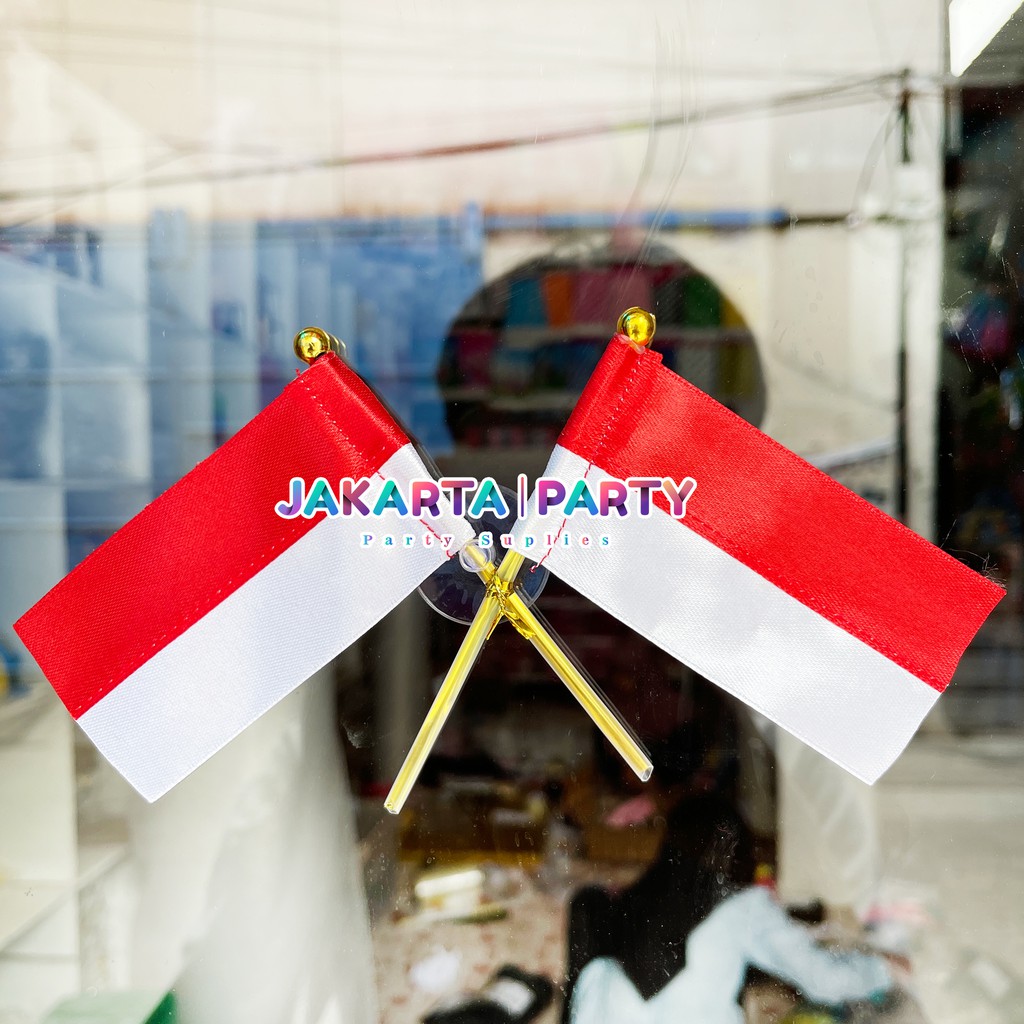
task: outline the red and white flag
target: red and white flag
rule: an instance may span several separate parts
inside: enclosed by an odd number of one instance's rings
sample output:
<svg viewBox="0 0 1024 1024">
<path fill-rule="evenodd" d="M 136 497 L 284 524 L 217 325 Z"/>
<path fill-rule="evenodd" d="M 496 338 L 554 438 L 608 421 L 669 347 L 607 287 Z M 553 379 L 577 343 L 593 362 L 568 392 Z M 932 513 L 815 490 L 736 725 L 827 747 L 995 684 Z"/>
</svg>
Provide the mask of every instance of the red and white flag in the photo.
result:
<svg viewBox="0 0 1024 1024">
<path fill-rule="evenodd" d="M 371 508 L 389 479 L 402 483 L 431 477 L 407 437 L 359 377 L 333 354 L 322 356 L 246 426 L 99 547 L 16 623 L 16 630 L 67 707 L 106 758 L 149 800 L 157 799 L 384 616 L 473 535 L 471 526 L 440 499 L 436 516 L 400 518 L 393 508 L 370 520 L 358 515 L 281 518 L 275 507 L 289 498 L 292 478 L 329 481 L 333 490 L 345 479 L 373 481 L 359 499 Z M 385 532 L 400 539 L 385 546 Z"/>
<path fill-rule="evenodd" d="M 513 545 L 630 627 L 863 780 L 873 783 L 896 759 L 951 678 L 960 656 L 1004 591 L 864 501 L 664 367 L 657 352 L 636 349 L 620 335 L 608 347 L 559 438 L 544 475 L 571 484 L 582 478 L 595 493 L 601 481 L 647 478 L 691 483 L 679 518 L 657 491 L 650 516 L 612 514 L 588 522 L 579 513 L 537 513 L 536 494 L 514 531 Z M 585 548 L 578 543 L 582 533 L 603 535 Z"/>
</svg>

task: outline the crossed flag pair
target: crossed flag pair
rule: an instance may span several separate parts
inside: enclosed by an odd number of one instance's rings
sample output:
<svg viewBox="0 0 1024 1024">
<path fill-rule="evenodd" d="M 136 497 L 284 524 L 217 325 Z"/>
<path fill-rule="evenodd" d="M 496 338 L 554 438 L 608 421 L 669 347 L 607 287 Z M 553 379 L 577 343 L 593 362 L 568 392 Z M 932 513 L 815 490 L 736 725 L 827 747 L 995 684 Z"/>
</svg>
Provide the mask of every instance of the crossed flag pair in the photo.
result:
<svg viewBox="0 0 1024 1024">
<path fill-rule="evenodd" d="M 641 779 L 653 770 L 644 748 L 517 592 L 515 579 L 528 555 L 633 629 L 865 781 L 874 782 L 898 756 L 949 681 L 965 648 L 1004 592 L 815 469 L 669 370 L 651 348 L 655 318 L 635 308 L 625 314 L 554 447 L 544 478 L 592 484 L 641 478 L 697 481 L 682 518 L 656 496 L 650 516 L 610 515 L 600 522 L 607 545 L 558 544 L 570 524 L 564 512 L 542 511 L 534 498 L 512 532 L 512 547 L 497 568 L 474 542 L 474 529 L 442 499 L 438 516 L 400 522 L 414 542 L 397 550 L 359 544 L 365 524 L 346 516 L 280 517 L 274 507 L 294 479 L 372 479 L 379 492 L 388 480 L 419 481 L 430 476 L 406 434 L 318 328 L 299 333 L 295 350 L 311 365 L 244 428 L 107 540 L 23 616 L 14 627 L 68 709 L 108 760 L 148 800 L 157 799 L 378 621 L 448 558 L 460 553 L 484 579 L 486 595 L 385 804 L 398 813 L 490 631 L 503 615 L 534 644 Z M 539 535 L 556 540 L 540 554 L 527 541 Z"/>
</svg>

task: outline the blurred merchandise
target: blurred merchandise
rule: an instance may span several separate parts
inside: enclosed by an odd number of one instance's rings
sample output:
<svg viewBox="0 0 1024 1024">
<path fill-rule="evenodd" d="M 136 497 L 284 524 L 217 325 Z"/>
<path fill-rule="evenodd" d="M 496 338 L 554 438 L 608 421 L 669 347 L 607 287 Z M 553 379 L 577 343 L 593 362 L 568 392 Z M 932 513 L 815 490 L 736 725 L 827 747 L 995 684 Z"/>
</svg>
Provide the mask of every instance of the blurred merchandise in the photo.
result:
<svg viewBox="0 0 1024 1024">
<path fill-rule="evenodd" d="M 468 448 L 490 447 L 499 465 L 509 460 L 533 477 L 539 475 L 562 426 L 603 353 L 620 312 L 631 304 L 654 309 L 659 319 L 662 362 L 713 395 L 746 420 L 757 423 L 765 410 L 760 358 L 750 330 L 736 306 L 725 299 L 717 285 L 667 249 L 645 250 L 642 259 L 610 244 L 574 259 L 558 254 L 525 264 L 477 291 L 448 326 L 434 375 L 443 397 L 446 426 L 459 445 Z M 464 472 L 457 457 L 450 470 Z M 481 476 L 483 469 L 474 465 L 473 475 Z M 489 460 L 486 472 L 496 471 Z"/>
<path fill-rule="evenodd" d="M 628 864 L 645 864 L 654 860 L 664 835 L 664 822 L 660 821 L 628 826 L 624 828 L 617 828 L 600 823 L 592 823 L 584 828 L 584 842 L 588 858 L 595 861 Z"/>
<path fill-rule="evenodd" d="M 15 648 L 0 637 L 0 743 L 16 742 L 23 736 L 30 725 L 48 708 L 54 704 L 52 691 L 45 685 L 30 685 L 22 676 L 22 660 Z"/>
<path fill-rule="evenodd" d="M 509 286 L 506 320 L 507 326 L 543 326 L 546 321 L 545 306 L 540 281 L 534 277 L 512 279 Z"/>
<path fill-rule="evenodd" d="M 748 984 L 740 998 L 746 1024 L 778 1024 L 795 1010 L 798 1000 L 796 995 L 790 987 L 775 979 L 765 977 L 754 984 Z"/>
<path fill-rule="evenodd" d="M 513 784 L 483 779 L 447 779 L 437 791 L 425 791 L 402 817 L 399 851 L 400 858 L 435 865 L 450 865 L 491 861 L 504 864 L 537 865 L 544 854 L 547 804 L 538 794 L 521 793 Z"/>
<path fill-rule="evenodd" d="M 573 289 L 574 283 L 573 277 L 568 271 L 553 271 L 544 275 L 542 279 L 542 287 L 547 315 L 547 322 L 553 326 L 562 326 L 570 324 L 572 320 Z"/>
<path fill-rule="evenodd" d="M 478 868 L 465 868 L 453 870 L 441 870 L 426 872 L 415 882 L 414 892 L 418 905 L 420 919 L 466 918 L 478 912 L 484 903 L 484 872 Z"/>
<path fill-rule="evenodd" d="M 582 269 L 577 274 L 573 305 L 573 320 L 578 323 L 591 324 L 599 324 L 614 320 L 617 314 L 610 318 L 606 315 L 609 295 L 614 278 L 612 272 L 606 269 Z"/>
<path fill-rule="evenodd" d="M 654 310 L 660 329 L 672 325 L 680 325 L 684 323 L 685 297 L 685 274 L 668 279 L 656 286 L 654 293 Z"/>
<path fill-rule="evenodd" d="M 555 988 L 547 978 L 529 973 L 511 965 L 505 965 L 498 970 L 479 993 L 459 995 L 447 998 L 422 1019 L 424 1024 L 523 1024 L 534 1019 L 552 1000 Z"/>
<path fill-rule="evenodd" d="M 686 326 L 702 328 L 719 326 L 722 321 L 722 301 L 720 292 L 713 282 L 700 275 L 690 275 L 685 278 L 683 284 L 683 322 Z"/>
<path fill-rule="evenodd" d="M 629 799 L 620 804 L 605 816 L 604 823 L 614 828 L 624 828 L 645 823 L 657 812 L 657 806 L 648 792 Z"/>
<path fill-rule="evenodd" d="M 492 331 L 481 329 L 475 330 L 467 328 L 452 336 L 456 346 L 456 369 L 462 386 L 486 386 L 490 384 L 490 363 L 495 348 L 499 341 L 498 336 Z"/>
<path fill-rule="evenodd" d="M 54 432 L 53 372 L 54 346 L 46 336 L 35 331 L 14 329 L 5 324 L 0 330 L 0 478 L 19 479 L 35 479 L 55 477 L 59 472 L 49 439 Z"/>
<path fill-rule="evenodd" d="M 458 953 L 441 947 L 412 965 L 408 973 L 410 983 L 418 990 L 436 994 L 453 986 L 457 980 L 461 967 L 461 958 Z"/>
<path fill-rule="evenodd" d="M 547 843 L 544 862 L 538 875 L 538 882 L 548 893 L 561 899 L 565 899 L 575 886 L 574 864 L 581 854 L 581 837 L 579 831 L 571 826 L 561 816 L 557 816 L 551 821 L 547 835 Z"/>
<path fill-rule="evenodd" d="M 20 682 L 19 675 L 19 658 L 15 651 L 4 644 L 0 638 L 0 702 L 10 693 L 18 691 Z"/>
<path fill-rule="evenodd" d="M 782 1024 L 841 1024 L 843 1016 L 818 1007 L 808 1006 L 801 1006 L 785 1016 L 782 1020 Z"/>
</svg>

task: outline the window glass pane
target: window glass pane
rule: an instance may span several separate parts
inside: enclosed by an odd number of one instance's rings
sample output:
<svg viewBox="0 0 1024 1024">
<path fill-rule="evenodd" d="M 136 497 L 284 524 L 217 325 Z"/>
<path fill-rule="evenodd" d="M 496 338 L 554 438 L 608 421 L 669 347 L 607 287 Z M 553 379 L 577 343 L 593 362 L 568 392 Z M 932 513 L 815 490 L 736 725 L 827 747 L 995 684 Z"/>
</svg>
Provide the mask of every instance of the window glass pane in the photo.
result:
<svg viewBox="0 0 1024 1024">
<path fill-rule="evenodd" d="M 0 1021 L 466 1024 L 478 1021 L 1015 1022 L 1024 992 L 1024 890 L 1015 875 L 1024 847 L 1022 200 L 1018 174 L 1024 107 L 1024 14 L 994 0 L 852 5 L 776 3 L 340 4 L 320 0 L 43 0 L 10 4 L 0 32 Z M 567 465 L 593 486 L 526 555 L 518 590 L 468 572 L 428 515 L 316 517 L 361 477 L 495 481 L 489 516 L 444 520 L 493 535 L 489 555 L 500 565 L 522 498 Z M 774 474 L 779 448 L 751 439 L 754 427 L 952 556 L 933 591 L 916 549 L 861 505 L 848 521 L 829 482 Z M 384 805 L 468 635 L 481 648 L 397 815 Z M 261 488 L 273 473 L 337 487 L 310 516 L 275 514 Z M 1007 590 L 971 641 L 978 614 L 953 559 Z M 662 488 L 648 517 L 596 487 L 648 475 Z M 316 325 L 344 344 L 307 369 L 292 353 L 295 333 Z M 657 317 L 650 353 L 613 336 L 631 306 Z M 896 761 L 872 787 L 814 749 L 832 745 L 860 761 Z M 645 369 L 641 393 L 608 369 L 617 357 Z M 15 622 L 76 568 L 32 628 Z M 140 540 L 103 545 L 129 522 Z M 805 743 L 773 720 L 804 723 Z"/>
</svg>

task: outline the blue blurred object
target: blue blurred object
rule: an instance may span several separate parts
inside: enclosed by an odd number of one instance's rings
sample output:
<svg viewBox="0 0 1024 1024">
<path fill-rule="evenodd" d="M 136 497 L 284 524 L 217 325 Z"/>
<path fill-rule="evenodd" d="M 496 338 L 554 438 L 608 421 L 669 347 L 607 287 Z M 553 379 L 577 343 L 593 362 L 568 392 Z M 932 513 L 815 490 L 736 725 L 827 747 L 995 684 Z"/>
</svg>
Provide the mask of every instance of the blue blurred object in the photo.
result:
<svg viewBox="0 0 1024 1024">
<path fill-rule="evenodd" d="M 547 315 L 540 280 L 535 277 L 513 279 L 509 285 L 508 302 L 506 318 L 506 327 L 514 327 L 544 326 L 547 322 Z"/>
<path fill-rule="evenodd" d="M 0 638 L 0 699 L 3 699 L 5 692 L 12 696 L 17 696 L 25 689 L 20 672 L 20 656 Z"/>
<path fill-rule="evenodd" d="M 53 475 L 53 467 L 47 465 L 43 440 L 50 411 L 51 382 L 50 371 L 52 360 L 51 345 L 45 336 L 25 331 L 11 331 L 0 327 L 0 478 L 17 479 L 34 479 Z"/>
<path fill-rule="evenodd" d="M 1009 303 L 1003 298 L 989 291 L 979 291 L 972 298 L 953 325 L 952 334 L 962 352 L 991 362 L 1003 361 L 1009 353 L 1011 344 Z"/>
</svg>

